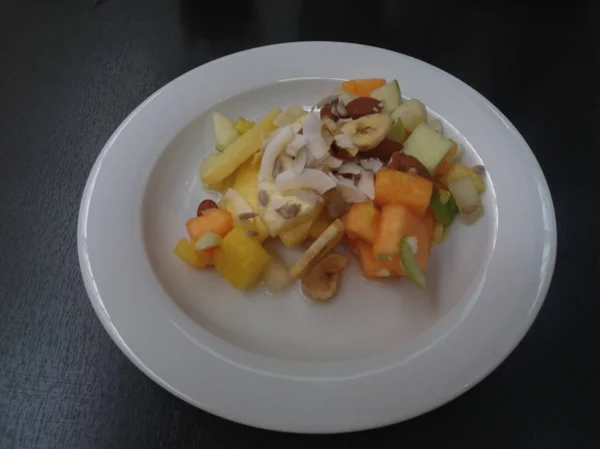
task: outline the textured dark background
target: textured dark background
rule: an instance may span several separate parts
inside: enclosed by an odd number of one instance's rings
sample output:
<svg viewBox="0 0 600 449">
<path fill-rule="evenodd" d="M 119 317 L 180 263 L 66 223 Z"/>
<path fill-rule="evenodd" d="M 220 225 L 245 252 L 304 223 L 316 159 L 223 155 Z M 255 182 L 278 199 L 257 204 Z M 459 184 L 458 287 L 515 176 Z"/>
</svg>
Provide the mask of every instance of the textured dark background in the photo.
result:
<svg viewBox="0 0 600 449">
<path fill-rule="evenodd" d="M 108 0 L 96 4 L 91 0 L 1 0 L 0 5 L 0 448 L 163 448 L 366 447 L 579 449 L 600 448 L 600 401 L 598 253 L 599 202 L 596 184 L 600 145 L 600 42 L 598 1 L 570 1 L 560 8 L 535 8 L 522 2 L 467 2 L 369 1 L 359 8 L 342 1 L 238 1 Z M 514 123 L 532 147 L 548 179 L 557 212 L 559 245 L 556 271 L 547 300 L 535 324 L 516 351 L 485 381 L 449 405 L 407 423 L 362 433 L 331 436 L 288 435 L 252 429 L 211 416 L 180 401 L 150 381 L 123 356 L 104 331 L 90 306 L 80 277 L 76 251 L 76 225 L 79 202 L 87 175 L 103 144 L 126 115 L 155 90 L 191 68 L 228 53 L 259 45 L 292 40 L 340 40 L 378 45 L 424 59 L 461 78 L 496 104 Z"/>
</svg>

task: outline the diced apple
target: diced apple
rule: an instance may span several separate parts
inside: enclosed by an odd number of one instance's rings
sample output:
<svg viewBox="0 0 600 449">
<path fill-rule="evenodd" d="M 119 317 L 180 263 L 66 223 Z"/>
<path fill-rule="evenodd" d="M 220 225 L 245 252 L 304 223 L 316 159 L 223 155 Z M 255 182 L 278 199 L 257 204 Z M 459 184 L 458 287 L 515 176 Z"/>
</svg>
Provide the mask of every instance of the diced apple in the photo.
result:
<svg viewBox="0 0 600 449">
<path fill-rule="evenodd" d="M 423 123 L 416 128 L 404 144 L 404 153 L 414 157 L 420 161 L 430 172 L 433 172 L 453 146 L 453 142 Z"/>
<path fill-rule="evenodd" d="M 406 139 L 407 135 L 406 130 L 402 121 L 398 119 L 394 123 L 391 129 L 388 133 L 387 138 L 391 139 L 399 143 L 403 143 Z"/>
<path fill-rule="evenodd" d="M 214 112 L 212 115 L 213 130 L 216 144 L 216 149 L 221 152 L 238 138 L 239 134 L 235 128 L 235 123 L 231 119 L 220 113 Z"/>
<path fill-rule="evenodd" d="M 407 131 L 412 132 L 419 125 L 427 122 L 427 112 L 424 104 L 416 99 L 411 99 L 401 104 L 392 112 L 391 116 L 393 120 L 401 120 L 403 123 Z"/>
<path fill-rule="evenodd" d="M 383 86 L 376 89 L 372 91 L 370 95 L 371 97 L 380 101 L 384 104 L 384 111 L 390 112 L 395 110 L 402 102 L 401 92 L 399 84 L 397 80 L 392 80 Z"/>
</svg>

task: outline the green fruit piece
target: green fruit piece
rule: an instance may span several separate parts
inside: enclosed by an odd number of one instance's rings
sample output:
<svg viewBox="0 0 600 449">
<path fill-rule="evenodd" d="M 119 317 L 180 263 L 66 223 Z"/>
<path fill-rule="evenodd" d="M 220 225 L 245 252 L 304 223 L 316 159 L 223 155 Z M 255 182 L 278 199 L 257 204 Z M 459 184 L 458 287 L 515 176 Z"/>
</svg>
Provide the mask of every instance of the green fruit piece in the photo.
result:
<svg viewBox="0 0 600 449">
<path fill-rule="evenodd" d="M 384 109 L 386 112 L 390 112 L 394 110 L 401 104 L 402 100 L 400 87 L 397 80 L 392 80 L 383 86 L 372 91 L 370 96 L 375 99 L 381 101 L 384 105 Z"/>
<path fill-rule="evenodd" d="M 431 200 L 431 206 L 435 215 L 436 219 L 446 227 L 448 227 L 453 221 L 458 212 L 458 207 L 452 194 L 446 190 L 441 189 L 434 193 Z"/>
<path fill-rule="evenodd" d="M 424 291 L 426 288 L 426 279 L 424 273 L 420 269 L 410 241 L 411 236 L 405 236 L 401 239 L 400 246 L 400 253 L 401 261 L 411 280 Z"/>
<path fill-rule="evenodd" d="M 404 143 L 404 153 L 414 157 L 419 161 L 432 173 L 453 146 L 453 142 L 432 129 L 428 125 L 423 123 L 416 127 L 408 139 Z"/>
<path fill-rule="evenodd" d="M 404 143 L 406 136 L 406 131 L 403 123 L 401 120 L 397 120 L 393 125 L 387 136 L 389 138 L 399 143 Z"/>
<path fill-rule="evenodd" d="M 456 201 L 462 221 L 468 225 L 474 224 L 483 214 L 483 207 L 481 203 L 480 196 L 471 177 L 467 177 L 456 180 L 449 184 L 449 188 Z"/>
<path fill-rule="evenodd" d="M 206 232 L 195 244 L 195 251 L 201 251 L 217 247 L 221 244 L 222 238 L 219 234 L 212 232 Z"/>
<path fill-rule="evenodd" d="M 425 105 L 417 99 L 412 99 L 404 102 L 391 113 L 392 120 L 401 120 L 407 130 L 412 132 L 421 124 L 427 122 L 427 111 Z"/>
<path fill-rule="evenodd" d="M 217 112 L 212 113 L 213 130 L 215 139 L 215 145 L 217 150 L 221 152 L 238 138 L 239 134 L 235 128 L 235 122 L 224 115 Z"/>
</svg>

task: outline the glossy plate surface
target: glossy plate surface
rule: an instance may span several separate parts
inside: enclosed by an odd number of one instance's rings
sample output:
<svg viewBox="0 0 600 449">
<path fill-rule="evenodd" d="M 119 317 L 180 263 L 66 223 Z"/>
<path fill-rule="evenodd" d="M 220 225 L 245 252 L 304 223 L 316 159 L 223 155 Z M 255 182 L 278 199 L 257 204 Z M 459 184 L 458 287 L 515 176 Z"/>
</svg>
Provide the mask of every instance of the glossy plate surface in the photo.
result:
<svg viewBox="0 0 600 449">
<path fill-rule="evenodd" d="M 467 390 L 497 366 L 520 341 L 538 312 L 548 289 L 555 261 L 556 236 L 554 212 L 546 181 L 529 147 L 508 120 L 482 96 L 457 79 L 421 61 L 389 51 L 352 44 L 308 42 L 258 48 L 222 58 L 188 72 L 152 95 L 123 122 L 103 149 L 91 173 L 83 195 L 79 218 L 78 245 L 81 268 L 90 299 L 105 328 L 124 353 L 153 380 L 183 399 L 214 414 L 253 426 L 295 432 L 335 432 L 365 429 L 401 421 L 433 409 Z M 306 301 L 295 287 L 275 298 L 258 291 L 247 294 L 234 290 L 214 271 L 198 272 L 181 263 L 171 251 L 200 200 L 211 196 L 202 189 L 197 171 L 203 157 L 213 151 L 210 112 L 217 110 L 229 116 L 258 118 L 275 106 L 311 105 L 338 87 L 340 78 L 377 77 L 399 80 L 404 96 L 422 99 L 432 116 L 442 118 L 446 134 L 464 144 L 466 163 L 486 165 L 488 188 L 483 198 L 486 215 L 472 228 L 456 223 L 447 242 L 432 251 L 428 293 L 421 293 L 408 282 L 373 283 L 361 279 L 355 264 L 345 276 L 340 294 L 331 304 L 319 305 Z"/>
</svg>

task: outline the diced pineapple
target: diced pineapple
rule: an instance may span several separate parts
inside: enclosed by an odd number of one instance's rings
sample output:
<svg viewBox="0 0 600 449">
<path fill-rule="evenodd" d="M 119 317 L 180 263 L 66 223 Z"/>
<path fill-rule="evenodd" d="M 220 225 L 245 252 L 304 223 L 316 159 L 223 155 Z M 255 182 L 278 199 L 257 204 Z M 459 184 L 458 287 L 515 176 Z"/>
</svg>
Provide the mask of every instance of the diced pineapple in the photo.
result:
<svg viewBox="0 0 600 449">
<path fill-rule="evenodd" d="M 205 268 L 211 264 L 211 254 L 206 251 L 195 251 L 195 243 L 184 238 L 182 238 L 177 244 L 173 252 L 183 261 L 196 268 Z"/>
<path fill-rule="evenodd" d="M 200 168 L 200 178 L 204 187 L 208 189 L 214 190 L 220 192 L 225 192 L 232 184 L 236 176 L 236 172 L 235 172 L 228 176 L 222 181 L 218 183 L 211 185 L 207 184 L 204 180 L 204 176 L 215 164 L 219 159 L 221 153 L 214 153 L 207 156 L 202 160 Z"/>
<path fill-rule="evenodd" d="M 240 135 L 245 133 L 250 130 L 254 125 L 255 127 L 255 122 L 253 122 L 242 117 L 239 117 L 235 123 L 235 128 L 236 130 Z"/>
<path fill-rule="evenodd" d="M 203 174 L 203 181 L 210 185 L 215 185 L 221 182 L 232 173 L 247 160 L 253 156 L 262 147 L 264 134 L 265 135 L 273 131 L 277 127 L 272 122 L 282 110 L 279 108 L 274 108 L 257 124 L 237 139 L 223 151 L 209 168 Z"/>
<path fill-rule="evenodd" d="M 241 228 L 235 227 L 223 240 L 220 246 L 216 251 L 216 267 L 222 276 L 226 279 L 235 287 L 239 289 L 249 289 L 259 280 L 270 258 L 270 256 L 260 243 L 248 235 L 247 231 Z"/>
<path fill-rule="evenodd" d="M 286 231 L 280 233 L 279 236 L 283 243 L 288 247 L 293 247 L 302 243 L 309 236 L 309 232 L 321 213 L 324 207 L 325 202 L 319 202 L 315 207 L 311 213 L 311 217 L 306 222 Z"/>
<path fill-rule="evenodd" d="M 244 163 L 238 170 L 234 181 L 232 187 L 235 190 L 244 198 L 253 209 L 256 209 L 258 204 L 258 174 L 260 167 L 254 166 L 253 165 L 251 160 Z"/>
</svg>

